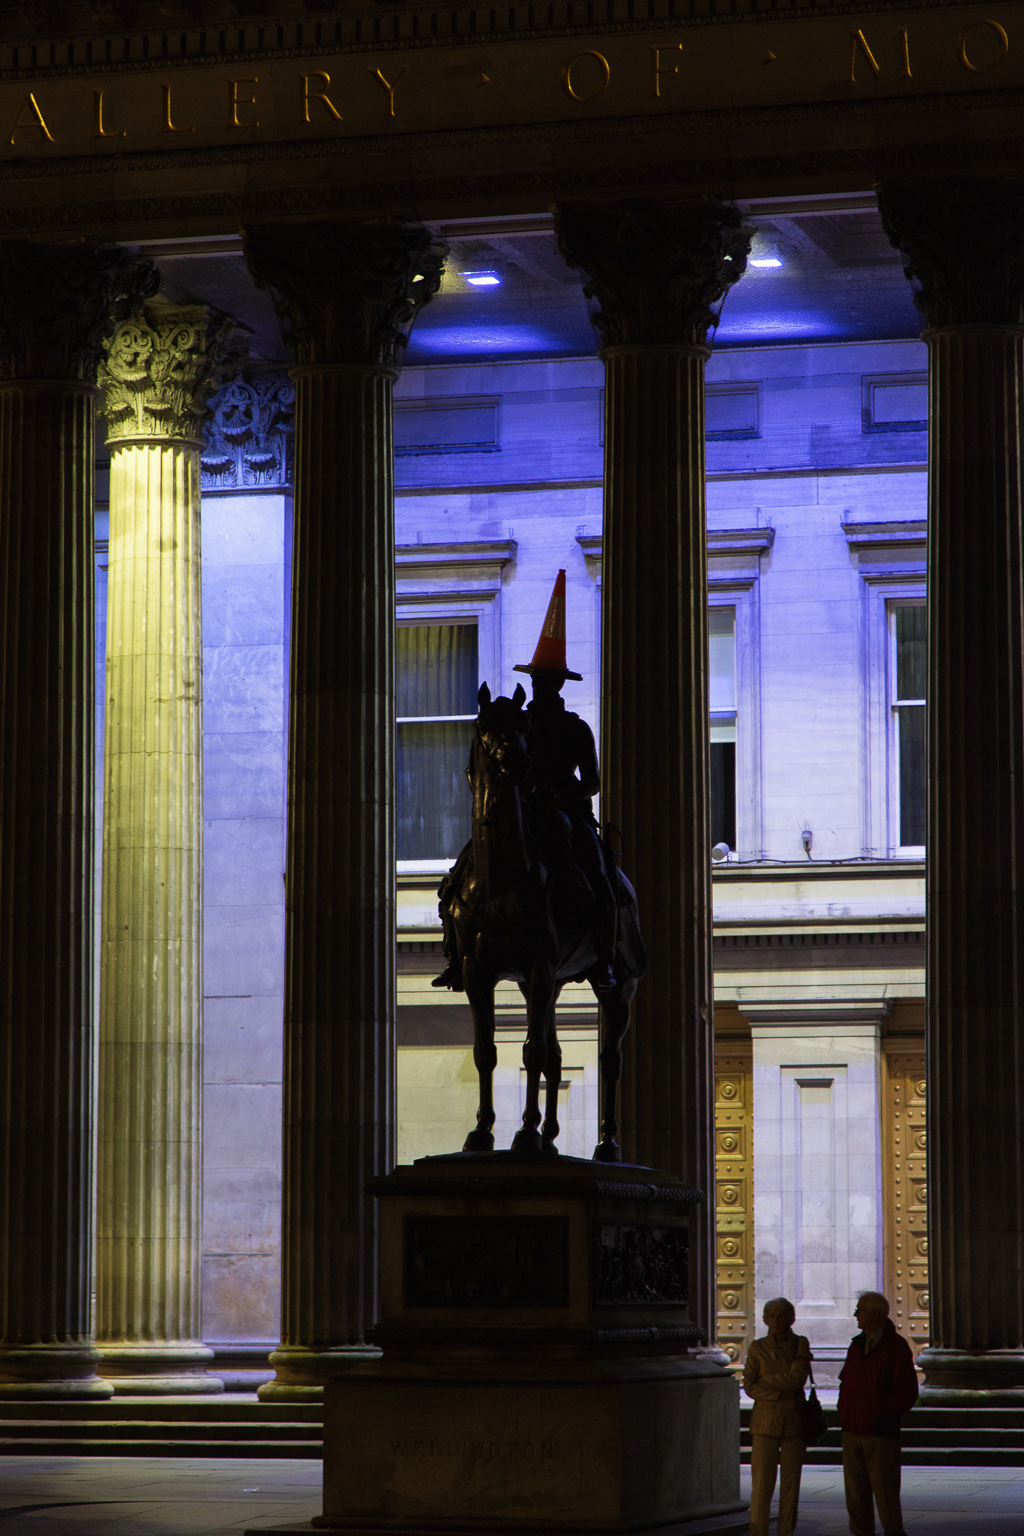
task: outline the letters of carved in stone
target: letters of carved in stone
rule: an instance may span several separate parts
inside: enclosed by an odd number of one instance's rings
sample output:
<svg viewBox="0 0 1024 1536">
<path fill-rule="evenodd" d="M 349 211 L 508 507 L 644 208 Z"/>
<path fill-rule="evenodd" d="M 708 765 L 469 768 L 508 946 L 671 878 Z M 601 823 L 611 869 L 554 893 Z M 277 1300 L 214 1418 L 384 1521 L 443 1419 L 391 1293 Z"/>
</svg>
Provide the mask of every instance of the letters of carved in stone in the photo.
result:
<svg viewBox="0 0 1024 1536">
<path fill-rule="evenodd" d="M 657 203 L 634 200 L 611 205 L 583 204 L 561 205 L 555 214 L 559 250 L 569 265 L 584 272 L 584 294 L 601 306 L 592 318 L 605 348 L 617 345 L 705 345 L 708 331 L 718 324 L 721 300 L 745 270 L 753 232 L 744 226 L 737 207 L 707 199 L 690 204 Z"/>
<path fill-rule="evenodd" d="M 201 455 L 202 487 L 206 490 L 279 487 L 288 484 L 290 451 L 294 422 L 295 385 L 286 374 L 276 373 L 229 381 L 210 400 L 205 447 Z"/>
<path fill-rule="evenodd" d="M 159 275 L 151 261 L 142 260 L 117 247 L 101 247 L 85 243 L 53 246 L 26 241 L 0 241 L 0 378 L 94 382 L 105 340 L 117 320 L 137 307 L 159 285 Z"/>
<path fill-rule="evenodd" d="M 407 1218 L 405 1226 L 405 1302 L 407 1307 L 452 1308 L 555 1308 L 568 1306 L 568 1223 L 564 1217 L 439 1217 Z"/>
<path fill-rule="evenodd" d="M 595 1258 L 594 1281 L 596 1305 L 686 1305 L 688 1301 L 688 1232 L 686 1227 L 603 1223 L 595 1227 Z"/>
<path fill-rule="evenodd" d="M 446 251 L 425 229 L 392 223 L 369 224 L 322 221 L 297 226 L 276 224 L 250 226 L 244 233 L 247 262 L 257 284 L 271 291 L 283 331 L 298 365 L 348 364 L 397 368 L 402 362 L 415 315 L 439 290 Z"/>
<path fill-rule="evenodd" d="M 227 365 L 234 339 L 227 318 L 202 306 L 182 306 L 156 310 L 150 307 L 118 325 L 106 346 L 106 360 L 99 372 L 104 395 L 103 409 L 108 421 L 108 441 L 115 443 L 131 439 L 193 441 L 201 439 L 208 397 L 219 381 L 219 373 Z"/>
</svg>

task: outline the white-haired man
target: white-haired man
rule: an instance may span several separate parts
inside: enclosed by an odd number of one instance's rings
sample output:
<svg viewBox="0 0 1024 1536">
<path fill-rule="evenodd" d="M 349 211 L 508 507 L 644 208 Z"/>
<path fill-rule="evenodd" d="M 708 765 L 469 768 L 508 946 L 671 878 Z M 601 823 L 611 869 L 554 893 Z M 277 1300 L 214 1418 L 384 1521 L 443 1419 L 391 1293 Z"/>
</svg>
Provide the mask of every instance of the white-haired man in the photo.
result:
<svg viewBox="0 0 1024 1536">
<path fill-rule="evenodd" d="M 856 1536 L 874 1536 L 874 1502 L 886 1536 L 905 1536 L 900 1499 L 901 1470 L 900 1457 L 901 1417 L 911 1409 L 919 1396 L 912 1351 L 890 1320 L 888 1299 L 876 1291 L 861 1294 L 854 1314 L 862 1330 L 852 1341 L 840 1375 L 839 1414 L 842 1431 L 844 1485 L 851 1532 Z"/>
</svg>

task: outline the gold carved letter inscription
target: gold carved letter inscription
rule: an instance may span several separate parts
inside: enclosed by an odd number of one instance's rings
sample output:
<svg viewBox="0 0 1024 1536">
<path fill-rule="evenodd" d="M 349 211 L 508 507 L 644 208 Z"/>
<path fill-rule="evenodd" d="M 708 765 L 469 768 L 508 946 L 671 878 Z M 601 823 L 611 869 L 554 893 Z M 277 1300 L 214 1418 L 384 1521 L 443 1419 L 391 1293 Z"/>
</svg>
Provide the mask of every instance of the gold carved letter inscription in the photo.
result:
<svg viewBox="0 0 1024 1536">
<path fill-rule="evenodd" d="M 316 71 L 302 75 L 303 85 L 303 96 L 304 118 L 307 123 L 311 122 L 310 113 L 310 105 L 312 101 L 321 100 L 331 116 L 337 120 L 343 120 L 342 115 L 330 100 L 326 93 L 326 89 L 330 84 L 330 75 L 324 71 Z M 322 89 L 310 91 L 310 80 L 318 80 L 322 82 Z"/>
<path fill-rule="evenodd" d="M 963 66 L 971 72 L 980 73 L 987 73 L 996 68 L 1005 58 L 1009 50 L 1009 41 L 1007 32 L 999 23 L 991 19 L 983 19 L 964 28 L 959 37 L 959 57 Z M 997 53 L 986 62 L 979 64 L 972 61 L 968 56 L 968 40 L 972 33 L 977 34 L 982 28 L 989 29 L 991 34 L 987 40 L 990 47 L 983 50 L 987 55 L 994 41 L 997 46 Z"/>
<path fill-rule="evenodd" d="M 389 114 L 393 119 L 395 115 L 394 90 L 400 80 L 408 70 L 408 66 L 404 66 L 398 73 L 393 83 L 388 82 L 380 69 L 368 69 L 375 77 L 388 94 L 389 102 Z"/>
<path fill-rule="evenodd" d="M 190 133 L 195 131 L 195 125 L 185 126 L 174 125 L 172 118 L 171 86 L 165 83 L 162 87 L 163 95 L 165 123 L 162 132 L 176 133 L 181 132 Z"/>
<path fill-rule="evenodd" d="M 49 142 L 55 142 L 54 137 L 49 130 L 34 94 L 30 91 L 22 103 L 17 115 L 8 144 L 15 145 L 18 128 L 29 127 L 37 127 Z M 32 114 L 27 119 L 24 115 L 27 109 Z"/>
<path fill-rule="evenodd" d="M 610 67 L 606 58 L 598 51 L 588 50 L 575 55 L 561 70 L 561 81 L 562 89 L 571 99 L 582 102 L 588 102 L 601 95 L 607 89 L 610 79 Z M 573 68 L 586 58 L 596 60 L 599 72 L 596 87 L 585 94 L 581 94 L 573 84 Z"/>
<path fill-rule="evenodd" d="M 855 83 L 856 79 L 855 70 L 859 48 L 877 80 L 895 48 L 898 63 L 902 57 L 902 73 L 905 78 L 912 78 L 909 54 L 908 32 L 906 28 L 902 28 L 897 31 L 879 62 L 873 53 L 862 30 L 851 32 L 851 47 L 849 80 Z"/>
<path fill-rule="evenodd" d="M 100 138 L 109 137 L 126 137 L 126 129 L 114 130 L 106 128 L 104 122 L 103 88 L 94 88 L 95 126 L 92 136 Z"/>
<path fill-rule="evenodd" d="M 259 120 L 248 122 L 240 122 L 238 115 L 238 107 L 244 105 L 256 105 L 255 94 L 239 98 L 238 93 L 238 87 L 242 84 L 251 84 L 255 87 L 258 83 L 258 77 L 245 77 L 229 80 L 229 105 L 231 126 L 242 128 L 258 128 L 260 124 Z"/>
<path fill-rule="evenodd" d="M 674 75 L 678 74 L 680 60 L 678 56 L 673 64 L 662 64 L 661 59 L 662 52 L 676 53 L 681 56 L 683 51 L 682 43 L 665 48 L 658 46 L 651 47 L 652 63 L 652 93 L 655 98 L 660 97 L 660 76 L 666 73 Z"/>
</svg>

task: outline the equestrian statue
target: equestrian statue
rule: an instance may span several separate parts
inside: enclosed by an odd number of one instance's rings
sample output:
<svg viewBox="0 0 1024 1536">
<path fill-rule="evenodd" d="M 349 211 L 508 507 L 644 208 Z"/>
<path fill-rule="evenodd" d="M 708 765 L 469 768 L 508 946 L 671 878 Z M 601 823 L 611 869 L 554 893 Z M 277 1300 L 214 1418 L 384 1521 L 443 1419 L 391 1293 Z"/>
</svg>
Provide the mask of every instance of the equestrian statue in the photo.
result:
<svg viewBox="0 0 1024 1536">
<path fill-rule="evenodd" d="M 591 803 L 600 786 L 596 746 L 589 725 L 566 707 L 560 693 L 565 680 L 583 680 L 566 667 L 564 570 L 559 572 L 533 660 L 514 668 L 531 676 L 533 699 L 525 709 L 526 691 L 518 684 L 512 697 L 492 697 L 486 682 L 482 685 L 467 773 L 473 801 L 471 838 L 439 889 L 446 969 L 432 984 L 465 991 L 474 1018 L 474 1060 L 479 1075 L 480 1099 L 476 1126 L 467 1136 L 464 1151 L 485 1152 L 494 1150 L 493 1074 L 496 1064 L 494 990 L 500 979 L 516 981 L 526 1001 L 527 1033 L 523 1054 L 528 1084 L 523 1122 L 513 1141 L 513 1151 L 557 1153 L 557 1106 L 562 1060 L 554 1015 L 564 982 L 588 980 L 598 997 L 601 1014 L 601 1122 L 595 1160 L 618 1163 L 617 1089 L 632 1000 L 646 965 L 635 894 L 599 831 Z M 540 1077 L 546 1078 L 543 1120 L 540 1107 Z"/>
</svg>

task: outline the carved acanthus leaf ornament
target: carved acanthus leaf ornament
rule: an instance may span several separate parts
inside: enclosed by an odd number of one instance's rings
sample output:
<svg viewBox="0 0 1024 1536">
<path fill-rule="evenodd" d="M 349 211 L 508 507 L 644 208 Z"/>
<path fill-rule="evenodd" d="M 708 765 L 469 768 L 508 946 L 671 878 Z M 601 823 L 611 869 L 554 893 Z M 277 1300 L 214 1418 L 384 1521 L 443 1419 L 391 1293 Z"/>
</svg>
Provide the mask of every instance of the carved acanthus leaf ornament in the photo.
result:
<svg viewBox="0 0 1024 1536">
<path fill-rule="evenodd" d="M 422 228 L 392 223 L 321 221 L 299 226 L 276 224 L 250 226 L 244 233 L 246 256 L 255 281 L 270 292 L 296 365 L 341 364 L 395 368 L 401 366 L 415 314 L 438 292 L 447 249 Z"/>
<path fill-rule="evenodd" d="M 1024 186 L 1009 184 L 991 185 L 974 179 L 953 179 L 937 185 L 885 186 L 877 189 L 881 217 L 891 244 L 901 252 L 906 276 L 915 286 L 915 301 L 929 328 L 956 325 L 1019 325 L 1024 323 Z"/>
<path fill-rule="evenodd" d="M 201 440 L 209 395 L 238 363 L 237 329 L 224 315 L 203 306 L 149 307 L 118 325 L 106 347 L 106 360 L 99 373 L 104 396 L 102 409 L 108 420 L 108 443 L 127 440 L 194 441 Z"/>
<path fill-rule="evenodd" d="M 294 424 L 295 383 L 285 374 L 273 373 L 235 379 L 224 385 L 210 400 L 206 442 L 201 458 L 203 489 L 283 486 L 288 482 L 289 446 Z"/>
<path fill-rule="evenodd" d="M 117 247 L 105 247 L 85 242 L 62 245 L 13 240 L 0 242 L 0 378 L 95 383 L 104 343 L 119 320 L 157 290 L 160 276 L 153 264 Z"/>
<path fill-rule="evenodd" d="M 709 330 L 717 326 L 720 305 L 730 287 L 745 271 L 752 235 L 735 206 L 710 199 L 680 205 L 633 200 L 612 204 L 563 204 L 556 209 L 556 231 L 559 248 L 568 264 L 584 273 L 584 294 L 601 307 L 591 317 L 604 346 L 669 344 L 704 346 Z"/>
</svg>

